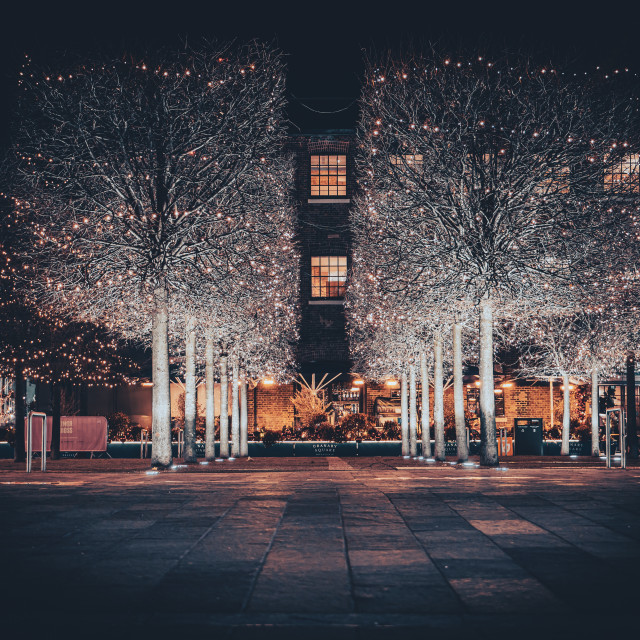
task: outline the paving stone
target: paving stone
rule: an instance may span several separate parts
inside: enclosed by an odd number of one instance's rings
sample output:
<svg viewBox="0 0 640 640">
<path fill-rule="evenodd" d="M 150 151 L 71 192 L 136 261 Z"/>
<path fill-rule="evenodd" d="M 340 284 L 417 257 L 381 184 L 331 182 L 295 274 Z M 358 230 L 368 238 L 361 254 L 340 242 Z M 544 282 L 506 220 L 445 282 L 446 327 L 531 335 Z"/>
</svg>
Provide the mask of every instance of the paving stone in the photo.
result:
<svg viewBox="0 0 640 640">
<path fill-rule="evenodd" d="M 144 461 L 57 461 L 47 474 L 26 474 L 0 462 L 0 542 L 3 546 L 3 607 L 11 613 L 2 630 L 29 617 L 32 631 L 42 622 L 32 615 L 35 601 L 43 614 L 42 633 L 47 635 L 50 619 L 65 620 L 67 637 L 77 628 L 83 637 L 162 637 L 191 634 L 233 638 L 380 638 L 519 638 L 604 637 L 614 627 L 601 621 L 611 619 L 621 630 L 637 607 L 640 564 L 640 474 L 633 468 L 625 474 L 608 472 L 592 463 L 571 467 L 565 460 L 555 468 L 515 463 L 505 472 L 486 469 L 455 469 L 445 464 L 428 467 L 415 461 L 340 459 L 317 460 L 283 459 L 193 468 L 147 476 Z M 17 632 L 6 637 L 29 637 Z"/>
</svg>

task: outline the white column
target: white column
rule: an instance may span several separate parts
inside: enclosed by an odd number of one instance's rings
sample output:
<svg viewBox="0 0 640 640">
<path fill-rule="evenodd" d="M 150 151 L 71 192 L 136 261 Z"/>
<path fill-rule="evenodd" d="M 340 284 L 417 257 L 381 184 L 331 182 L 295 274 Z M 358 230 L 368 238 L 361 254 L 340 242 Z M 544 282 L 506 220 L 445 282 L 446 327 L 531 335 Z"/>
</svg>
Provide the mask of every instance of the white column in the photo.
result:
<svg viewBox="0 0 640 640">
<path fill-rule="evenodd" d="M 600 455 L 599 442 L 599 398 L 598 375 L 598 370 L 594 367 L 591 374 L 591 408 L 592 414 L 591 419 L 592 447 L 591 445 L 592 455 L 597 457 Z"/>
<path fill-rule="evenodd" d="M 443 343 L 441 335 L 437 334 L 434 338 L 434 420 L 435 452 L 434 456 L 438 461 L 442 461 L 446 460 L 445 451 L 444 420 L 444 384 L 443 361 Z"/>
<path fill-rule="evenodd" d="M 453 323 L 453 378 L 455 427 L 456 433 L 457 454 L 458 462 L 464 462 L 468 460 L 468 453 L 467 434 L 464 411 L 463 382 L 462 349 L 462 325 L 459 323 Z"/>
<path fill-rule="evenodd" d="M 569 455 L 570 425 L 570 394 L 569 375 L 564 372 L 562 376 L 563 380 L 563 417 L 562 434 L 561 455 Z"/>
<path fill-rule="evenodd" d="M 248 410 L 247 387 L 247 382 L 246 373 L 243 372 L 240 389 L 240 457 L 248 457 Z"/>
<path fill-rule="evenodd" d="M 157 467 L 169 467 L 172 463 L 171 424 L 171 410 L 168 341 L 168 295 L 165 287 L 158 287 L 154 292 L 152 315 L 152 379 L 153 383 L 152 396 L 152 448 L 151 465 Z"/>
<path fill-rule="evenodd" d="M 196 438 L 197 403 L 196 396 L 197 392 L 196 383 L 196 351 L 197 347 L 196 334 L 196 322 L 195 318 L 188 318 L 186 325 L 185 350 L 185 410 L 184 433 L 184 448 L 183 459 L 185 463 L 197 463 Z"/>
<path fill-rule="evenodd" d="M 205 459 L 212 462 L 215 458 L 215 398 L 214 393 L 215 383 L 214 360 L 214 340 L 211 334 L 207 333 L 206 337 L 205 354 L 205 371 L 206 385 L 205 389 L 206 397 L 206 422 L 205 445 Z"/>
<path fill-rule="evenodd" d="M 429 380 L 427 358 L 426 352 L 420 353 L 421 373 L 421 388 L 422 410 L 421 416 L 422 438 L 422 455 L 425 457 L 431 457 L 430 426 L 430 408 L 429 385 Z"/>
<path fill-rule="evenodd" d="M 480 463 L 484 466 L 497 466 L 499 462 L 498 455 L 496 433 L 493 361 L 493 314 L 491 302 L 485 299 L 480 304 L 480 326 L 479 330 L 480 346 L 479 358 L 480 392 L 480 418 L 481 436 Z"/>
<path fill-rule="evenodd" d="M 229 458 L 229 426 L 228 403 L 228 388 L 229 384 L 228 377 L 228 356 L 222 355 L 220 359 L 221 384 L 220 415 L 220 456 L 223 458 Z"/>
<path fill-rule="evenodd" d="M 410 371 L 409 394 L 409 432 L 410 454 L 412 456 L 417 456 L 417 396 L 416 373 L 416 369 L 415 364 L 410 364 Z"/>
<path fill-rule="evenodd" d="M 407 379 L 406 372 L 403 371 L 401 378 L 401 425 L 402 447 L 402 455 L 407 457 L 410 453 L 409 442 L 408 415 L 408 398 Z"/>
<path fill-rule="evenodd" d="M 240 427 L 239 404 L 239 364 L 237 359 L 234 359 L 232 366 L 232 449 L 231 447 L 232 456 L 237 457 L 240 453 Z"/>
</svg>

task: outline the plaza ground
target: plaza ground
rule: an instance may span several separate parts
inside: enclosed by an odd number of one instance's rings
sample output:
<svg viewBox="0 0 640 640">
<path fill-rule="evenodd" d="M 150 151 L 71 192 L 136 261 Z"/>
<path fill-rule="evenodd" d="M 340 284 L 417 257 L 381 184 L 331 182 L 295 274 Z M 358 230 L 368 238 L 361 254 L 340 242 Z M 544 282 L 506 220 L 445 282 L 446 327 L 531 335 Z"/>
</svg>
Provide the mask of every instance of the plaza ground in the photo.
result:
<svg viewBox="0 0 640 640">
<path fill-rule="evenodd" d="M 640 629 L 640 467 L 608 470 L 590 459 L 513 459 L 496 470 L 388 458 L 267 458 L 211 464 L 148 475 L 148 460 L 63 460 L 49 463 L 49 472 L 25 474 L 23 465 L 0 461 L 0 527 L 2 591 L 0 628 L 5 638 L 59 637 L 108 638 L 166 637 L 339 639 L 354 638 L 603 638 L 636 635 Z"/>
</svg>

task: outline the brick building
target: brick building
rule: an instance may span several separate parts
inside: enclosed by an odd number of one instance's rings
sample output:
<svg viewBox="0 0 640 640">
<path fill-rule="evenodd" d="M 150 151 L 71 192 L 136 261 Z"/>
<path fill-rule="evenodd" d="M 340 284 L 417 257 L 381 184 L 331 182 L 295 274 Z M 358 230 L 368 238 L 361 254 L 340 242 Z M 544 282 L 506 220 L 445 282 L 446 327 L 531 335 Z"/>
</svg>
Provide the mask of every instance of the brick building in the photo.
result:
<svg viewBox="0 0 640 640">
<path fill-rule="evenodd" d="M 294 199 L 298 214 L 297 236 L 301 253 L 300 295 L 301 311 L 300 339 L 297 351 L 299 370 L 308 382 L 314 374 L 317 382 L 326 374 L 330 377 L 338 376 L 328 390 L 328 397 L 337 409 L 337 415 L 355 411 L 375 415 L 377 398 L 391 398 L 391 404 L 397 403 L 399 387 L 369 383 L 352 373 L 345 323 L 344 298 L 346 279 L 351 257 L 351 232 L 349 222 L 349 210 L 356 187 L 354 162 L 355 132 L 349 129 L 328 129 L 291 135 L 287 150 L 294 155 L 296 166 Z M 547 429 L 551 424 L 551 405 L 548 383 L 517 382 L 498 376 L 496 391 L 497 426 L 511 426 L 515 418 L 530 417 L 543 418 Z M 280 428 L 294 424 L 295 418 L 291 401 L 296 385 L 265 385 L 261 383 L 249 396 L 249 414 L 250 428 Z M 477 388 L 474 375 L 467 375 L 465 387 L 465 408 L 472 413 L 477 411 Z M 450 387 L 445 394 L 445 414 L 453 416 L 453 393 Z M 559 409 L 562 403 L 560 384 L 556 383 L 553 388 L 554 408 Z"/>
</svg>

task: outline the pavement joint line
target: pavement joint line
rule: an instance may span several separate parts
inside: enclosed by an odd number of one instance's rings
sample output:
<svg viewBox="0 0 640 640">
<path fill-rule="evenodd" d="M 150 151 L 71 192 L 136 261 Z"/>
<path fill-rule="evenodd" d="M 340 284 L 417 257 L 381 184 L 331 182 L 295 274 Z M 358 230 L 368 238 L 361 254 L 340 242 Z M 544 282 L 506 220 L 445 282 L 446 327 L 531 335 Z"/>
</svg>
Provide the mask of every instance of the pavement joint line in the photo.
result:
<svg viewBox="0 0 640 640">
<path fill-rule="evenodd" d="M 273 533 L 250 582 L 249 588 L 240 608 L 241 613 L 246 612 L 256 587 L 258 579 L 262 572 L 268 555 L 272 548 L 277 534 L 279 530 L 291 500 L 291 493 L 287 497 L 286 502 L 274 529 Z"/>
<path fill-rule="evenodd" d="M 468 608 L 463 601 L 460 594 L 454 588 L 442 570 L 425 547 L 414 531 L 410 526 L 400 510 L 393 500 L 384 491 L 380 490 L 380 491 L 390 503 L 419 547 L 428 558 L 438 572 L 449 589 L 450 589 L 461 608 L 462 612 L 468 612 Z M 441 502 L 447 502 L 442 500 L 441 500 Z"/>
<path fill-rule="evenodd" d="M 349 554 L 349 547 L 346 535 L 346 531 L 342 501 L 342 494 L 339 487 L 337 487 L 336 492 L 338 499 L 338 504 L 342 535 L 343 545 L 349 580 L 349 590 L 352 602 L 352 607 L 353 611 L 357 611 L 354 584 L 354 576 Z"/>
</svg>

